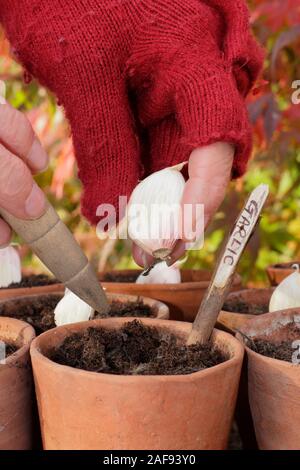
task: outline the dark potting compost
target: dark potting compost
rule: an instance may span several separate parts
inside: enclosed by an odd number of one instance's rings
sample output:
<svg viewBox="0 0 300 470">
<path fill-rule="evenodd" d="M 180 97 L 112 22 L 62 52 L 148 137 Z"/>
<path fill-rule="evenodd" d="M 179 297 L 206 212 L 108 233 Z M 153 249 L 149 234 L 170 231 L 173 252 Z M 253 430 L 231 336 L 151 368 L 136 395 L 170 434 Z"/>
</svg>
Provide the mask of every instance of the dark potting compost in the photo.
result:
<svg viewBox="0 0 300 470">
<path fill-rule="evenodd" d="M 258 353 L 265 356 L 270 358 L 282 360 L 288 362 L 293 362 L 292 359 L 295 354 L 300 349 L 293 347 L 293 342 L 300 339 L 300 328 L 294 323 L 290 323 L 279 330 L 282 336 L 285 338 L 284 341 L 276 341 L 276 339 L 264 337 L 256 338 L 246 338 L 246 343 L 249 348 Z M 299 355 L 299 361 L 300 359 L 300 353 Z M 276 335 L 278 335 L 278 330 Z"/>
<path fill-rule="evenodd" d="M 111 304 L 109 314 L 110 317 L 154 317 L 153 309 L 148 305 L 144 304 L 141 298 L 134 302 L 127 302 L 113 301 Z M 104 318 L 100 313 L 96 312 L 94 318 Z"/>
<path fill-rule="evenodd" d="M 103 279 L 104 282 L 127 283 L 135 283 L 139 275 L 139 273 L 125 273 L 115 272 L 111 271 L 113 272 L 108 272 L 104 274 Z"/>
<path fill-rule="evenodd" d="M 54 310 L 62 295 L 53 295 L 49 296 L 45 295 L 43 296 L 39 296 L 34 299 L 19 299 L 9 300 L 2 304 L 0 304 L 0 316 L 4 316 L 14 318 L 25 321 L 33 326 L 37 334 L 40 334 L 56 326 L 54 320 Z M 151 307 L 143 303 L 144 302 L 140 299 L 135 302 L 127 302 L 123 303 L 119 301 L 112 301 L 110 309 L 109 316 L 116 317 L 123 317 L 127 316 L 132 317 L 153 317 L 154 313 Z M 103 316 L 96 312 L 94 318 L 102 318 Z"/>
<path fill-rule="evenodd" d="M 44 295 L 46 296 L 39 296 L 34 299 L 17 299 L 9 300 L 2 304 L 0 304 L 0 316 L 4 316 L 14 318 L 25 321 L 33 326 L 37 334 L 41 334 L 43 332 L 55 327 L 54 318 L 54 310 L 61 297 L 60 295 L 54 295 L 50 296 Z"/>
<path fill-rule="evenodd" d="M 44 274 L 41 274 L 37 275 L 33 275 L 23 276 L 21 282 L 19 283 L 13 283 L 8 286 L 9 287 L 1 288 L 2 289 L 8 289 L 23 288 L 36 287 L 50 285 L 60 283 L 57 279 L 50 277 Z"/>
<path fill-rule="evenodd" d="M 76 333 L 66 338 L 60 346 L 52 352 L 50 358 L 60 364 L 89 371 L 121 375 L 185 375 L 211 367 L 226 361 L 225 354 L 208 344 L 203 347 L 199 344 L 188 346 L 183 344 L 181 340 L 169 332 L 144 325 L 137 320 L 126 323 L 121 329 L 89 328 L 82 333 Z"/>
<path fill-rule="evenodd" d="M 234 299 L 234 300 L 227 300 L 223 306 L 223 310 L 227 311 L 228 312 L 238 313 L 249 314 L 258 315 L 266 313 L 268 313 L 269 309 L 268 303 L 264 304 L 258 304 L 245 302 Z"/>
</svg>

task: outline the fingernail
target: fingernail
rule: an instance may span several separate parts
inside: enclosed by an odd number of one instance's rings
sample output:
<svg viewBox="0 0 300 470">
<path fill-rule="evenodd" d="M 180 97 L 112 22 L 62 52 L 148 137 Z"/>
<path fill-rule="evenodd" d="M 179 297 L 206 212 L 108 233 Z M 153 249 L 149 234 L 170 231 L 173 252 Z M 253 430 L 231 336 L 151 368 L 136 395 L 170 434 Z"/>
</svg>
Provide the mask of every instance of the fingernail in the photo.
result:
<svg viewBox="0 0 300 470">
<path fill-rule="evenodd" d="M 37 218 L 41 216 L 44 212 L 45 210 L 45 198 L 44 194 L 40 188 L 38 187 L 36 183 L 34 183 L 32 189 L 32 190 L 25 203 L 25 210 L 27 214 L 30 218 Z"/>
<path fill-rule="evenodd" d="M 33 168 L 37 170 L 42 171 L 46 169 L 48 165 L 48 156 L 38 139 L 35 138 L 30 151 L 27 158 L 28 162 Z"/>
<path fill-rule="evenodd" d="M 7 102 L 4 97 L 0 95 L 0 104 L 7 104 Z"/>
</svg>

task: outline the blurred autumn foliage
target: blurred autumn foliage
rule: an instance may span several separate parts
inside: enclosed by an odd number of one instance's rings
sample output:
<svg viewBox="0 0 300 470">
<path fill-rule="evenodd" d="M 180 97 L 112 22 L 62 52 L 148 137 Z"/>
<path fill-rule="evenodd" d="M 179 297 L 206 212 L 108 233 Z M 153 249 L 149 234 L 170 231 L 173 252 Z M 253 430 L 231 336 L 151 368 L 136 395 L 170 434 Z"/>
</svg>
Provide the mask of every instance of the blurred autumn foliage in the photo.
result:
<svg viewBox="0 0 300 470">
<path fill-rule="evenodd" d="M 240 270 L 246 280 L 258 284 L 265 281 L 264 268 L 271 263 L 300 259 L 300 4 L 299 0 L 249 0 L 254 33 L 266 49 L 266 55 L 264 72 L 248 100 L 249 115 L 254 127 L 254 150 L 248 173 L 243 179 L 232 183 L 225 201 L 208 230 L 203 250 L 190 252 L 186 263 L 188 267 L 211 268 L 225 234 L 233 222 L 249 191 L 262 181 L 270 185 L 271 194 L 259 228 L 251 241 L 240 265 Z M 11 104 L 26 113 L 51 158 L 50 169 L 36 178 L 64 220 L 80 240 L 88 254 L 104 265 L 107 259 L 107 267 L 129 267 L 133 265 L 128 241 L 105 245 L 95 237 L 94 230 L 80 217 L 80 197 L 81 187 L 76 175 L 76 169 L 70 133 L 63 111 L 54 98 L 34 81 L 30 81 L 10 56 L 8 43 L 1 32 L 0 41 L 0 79 L 5 80 L 7 87 L 7 97 Z M 36 264 L 36 260 L 25 251 L 25 263 Z"/>
</svg>

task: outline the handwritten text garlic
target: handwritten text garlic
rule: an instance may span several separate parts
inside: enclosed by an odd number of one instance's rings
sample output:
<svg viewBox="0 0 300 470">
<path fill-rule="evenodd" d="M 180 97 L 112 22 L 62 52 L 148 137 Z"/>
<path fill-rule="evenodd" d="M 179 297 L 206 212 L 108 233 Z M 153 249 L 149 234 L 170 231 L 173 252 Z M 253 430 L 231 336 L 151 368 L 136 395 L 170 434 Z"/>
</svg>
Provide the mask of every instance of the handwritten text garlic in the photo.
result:
<svg viewBox="0 0 300 470">
<path fill-rule="evenodd" d="M 183 164 L 165 169 L 152 174 L 139 183 L 132 193 L 128 207 L 128 233 L 130 238 L 147 253 L 158 259 L 166 260 L 171 253 L 178 238 L 180 238 L 180 225 L 181 203 L 185 182 L 184 178 L 180 171 L 185 164 Z"/>
<path fill-rule="evenodd" d="M 147 276 L 140 274 L 136 281 L 137 284 L 173 284 L 180 283 L 181 279 L 180 270 L 174 265 L 169 267 L 166 262 L 163 261 L 156 264 L 151 270 Z"/>
<path fill-rule="evenodd" d="M 55 319 L 55 324 L 58 326 L 66 324 L 74 323 L 79 322 L 86 321 L 92 318 L 94 314 L 94 310 L 85 302 L 68 289 L 66 289 L 64 296 L 59 302 L 56 307 L 54 311 Z"/>
<path fill-rule="evenodd" d="M 270 312 L 291 308 L 295 308 L 300 307 L 300 275 L 299 269 L 287 277 L 278 285 L 274 291 L 270 300 L 269 309 Z"/>
<path fill-rule="evenodd" d="M 21 263 L 18 251 L 12 246 L 8 246 L 8 247 L 0 249 L 0 288 L 4 288 L 8 286 L 13 283 L 19 283 L 21 280 Z"/>
</svg>

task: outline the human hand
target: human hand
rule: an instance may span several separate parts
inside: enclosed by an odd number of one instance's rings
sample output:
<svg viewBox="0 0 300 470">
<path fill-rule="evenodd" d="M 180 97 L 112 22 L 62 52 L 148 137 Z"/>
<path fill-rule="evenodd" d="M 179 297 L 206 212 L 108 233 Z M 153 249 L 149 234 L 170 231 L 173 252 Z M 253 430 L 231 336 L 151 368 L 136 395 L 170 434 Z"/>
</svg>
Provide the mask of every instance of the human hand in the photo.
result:
<svg viewBox="0 0 300 470">
<path fill-rule="evenodd" d="M 48 158 L 46 153 L 42 147 L 29 122 L 25 115 L 13 108 L 6 102 L 4 98 L 0 97 L 0 203 L 0 207 L 5 209 L 10 213 L 22 219 L 32 219 L 40 217 L 43 213 L 45 208 L 45 197 L 42 191 L 35 182 L 32 175 L 45 169 L 48 162 Z M 5 221 L 0 218 L 0 247 L 7 245 L 11 237 L 11 229 Z"/>
<path fill-rule="evenodd" d="M 186 248 L 186 244 L 196 240 L 203 235 L 198 231 L 206 228 L 224 198 L 227 186 L 230 180 L 234 153 L 234 147 L 228 143 L 222 142 L 213 144 L 193 150 L 189 158 L 188 169 L 189 178 L 186 182 L 182 200 L 182 208 L 186 204 L 191 204 L 195 207 L 196 204 L 203 204 L 204 208 L 204 224 L 200 223 L 196 219 L 196 210 L 192 210 L 192 222 L 183 219 L 181 233 L 186 235 L 190 232 L 191 228 L 195 236 L 193 240 L 185 236 L 184 240 L 179 240 L 176 245 L 171 256 L 171 262 L 174 262 L 184 254 Z M 133 256 L 137 264 L 141 266 L 150 266 L 154 260 L 151 256 L 145 253 L 141 248 L 134 244 L 133 249 Z"/>
</svg>

